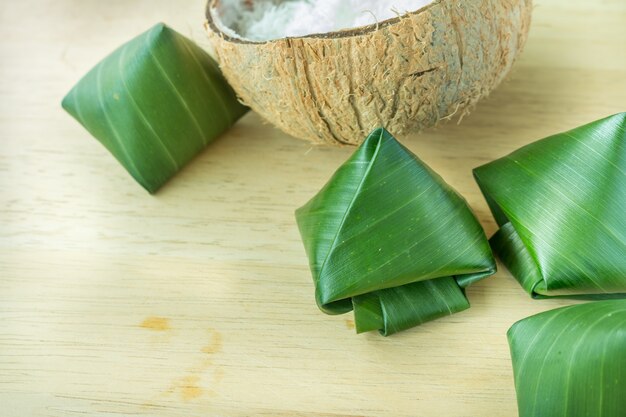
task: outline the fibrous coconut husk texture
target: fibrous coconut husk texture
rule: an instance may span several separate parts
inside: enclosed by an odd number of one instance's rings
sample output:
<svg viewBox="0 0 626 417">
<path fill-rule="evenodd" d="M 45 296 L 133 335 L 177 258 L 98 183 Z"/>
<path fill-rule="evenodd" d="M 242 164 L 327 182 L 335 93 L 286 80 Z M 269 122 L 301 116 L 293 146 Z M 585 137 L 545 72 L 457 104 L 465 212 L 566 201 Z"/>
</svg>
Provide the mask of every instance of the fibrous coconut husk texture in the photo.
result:
<svg viewBox="0 0 626 417">
<path fill-rule="evenodd" d="M 530 24 L 532 0 L 437 0 L 420 10 L 370 26 L 325 34 L 258 42 L 232 38 L 222 33 L 214 22 L 224 0 L 210 0 L 207 9 L 207 30 L 222 71 L 243 102 L 279 128 L 293 136 L 317 143 L 338 144 L 359 144 L 372 129 L 382 126 L 397 135 L 433 126 L 444 119 L 463 114 L 503 80 L 524 46 Z"/>
</svg>

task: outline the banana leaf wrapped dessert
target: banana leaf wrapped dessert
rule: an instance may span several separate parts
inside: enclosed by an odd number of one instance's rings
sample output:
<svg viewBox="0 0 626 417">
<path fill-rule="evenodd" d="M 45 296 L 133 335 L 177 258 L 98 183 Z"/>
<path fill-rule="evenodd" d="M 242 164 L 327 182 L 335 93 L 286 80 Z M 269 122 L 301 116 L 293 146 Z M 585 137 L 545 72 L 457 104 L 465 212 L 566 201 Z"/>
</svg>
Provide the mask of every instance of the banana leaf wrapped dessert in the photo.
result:
<svg viewBox="0 0 626 417">
<path fill-rule="evenodd" d="M 313 199 L 296 211 L 297 221 L 308 257 L 316 289 L 316 300 L 319 307 L 328 314 L 340 314 L 354 310 L 356 332 L 378 330 L 384 335 L 389 335 L 433 319 L 467 309 L 469 304 L 464 291 L 467 286 L 494 273 L 496 265 L 483 230 L 465 201 L 438 175 L 382 128 L 374 131 Z"/>
<path fill-rule="evenodd" d="M 116 50 L 93 68 L 64 98 L 62 106 L 101 142 L 138 182 L 151 193 L 155 192 L 208 144 L 237 121 L 248 109 L 239 103 L 235 94 L 222 76 L 216 63 L 210 56 L 191 41 L 163 24 L 157 25 Z"/>
<path fill-rule="evenodd" d="M 530 144 L 505 157 L 475 169 L 474 175 L 500 228 L 491 240 L 492 248 L 526 291 L 535 297 L 619 298 L 626 297 L 626 113 L 621 113 Z"/>
<path fill-rule="evenodd" d="M 561 308 L 539 314 L 522 320 L 513 325 L 508 332 L 520 417 L 566 416 L 571 417 L 622 417 L 626 411 L 626 300 L 607 300 Z"/>
</svg>

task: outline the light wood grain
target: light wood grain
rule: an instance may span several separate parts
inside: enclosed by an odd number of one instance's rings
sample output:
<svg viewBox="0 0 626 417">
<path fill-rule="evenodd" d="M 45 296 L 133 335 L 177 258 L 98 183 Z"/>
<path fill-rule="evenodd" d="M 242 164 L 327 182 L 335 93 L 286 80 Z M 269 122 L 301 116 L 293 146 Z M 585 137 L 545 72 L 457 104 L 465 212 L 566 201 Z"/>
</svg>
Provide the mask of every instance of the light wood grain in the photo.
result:
<svg viewBox="0 0 626 417">
<path fill-rule="evenodd" d="M 351 315 L 325 317 L 315 306 L 311 279 L 292 211 L 311 197 L 353 150 L 313 148 L 274 129 L 251 113 L 201 155 L 155 197 L 148 196 L 100 145 L 59 108 L 62 96 L 91 66 L 116 47 L 161 19 L 205 46 L 202 28 L 204 1 L 135 0 L 131 1 L 25 1 L 0 3 L 0 415 L 4 417 L 41 416 L 245 416 L 249 415 L 507 417 L 517 414 L 506 330 L 517 319 L 572 302 L 560 300 L 531 301 L 505 270 L 469 289 L 472 309 L 385 339 L 375 334 L 355 335 Z M 622 0 L 538 0 L 528 46 L 510 78 L 459 125 L 453 124 L 401 139 L 467 198 L 490 235 L 496 227 L 471 176 L 471 169 L 540 138 L 626 109 L 626 3 Z"/>
</svg>

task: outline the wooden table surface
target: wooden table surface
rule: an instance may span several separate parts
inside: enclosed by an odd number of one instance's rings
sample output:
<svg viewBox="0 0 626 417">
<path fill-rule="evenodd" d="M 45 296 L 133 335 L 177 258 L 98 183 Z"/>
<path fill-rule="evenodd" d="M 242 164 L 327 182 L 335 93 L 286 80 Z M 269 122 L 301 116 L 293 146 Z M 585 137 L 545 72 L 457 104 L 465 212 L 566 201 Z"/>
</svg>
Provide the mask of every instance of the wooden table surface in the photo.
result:
<svg viewBox="0 0 626 417">
<path fill-rule="evenodd" d="M 469 289 L 471 309 L 388 338 L 375 334 L 355 335 L 352 315 L 325 316 L 315 306 L 312 281 L 292 212 L 310 198 L 353 151 L 349 148 L 316 148 L 285 135 L 250 113 L 153 197 L 147 194 L 88 133 L 60 109 L 61 96 L 91 67 L 114 48 L 161 20 L 206 46 L 202 29 L 204 1 L 124 0 L 25 0 L 1 2 L 0 16 L 0 416 L 310 416 L 426 416 L 509 417 L 517 414 L 506 331 L 513 321 L 572 302 L 560 300 L 532 301 L 505 270 Z M 400 139 L 466 197 L 490 236 L 496 226 L 471 176 L 471 169 L 537 139 L 626 109 L 626 1 L 537 0 L 531 34 L 526 50 L 508 80 L 459 125 L 452 124 Z"/>
</svg>

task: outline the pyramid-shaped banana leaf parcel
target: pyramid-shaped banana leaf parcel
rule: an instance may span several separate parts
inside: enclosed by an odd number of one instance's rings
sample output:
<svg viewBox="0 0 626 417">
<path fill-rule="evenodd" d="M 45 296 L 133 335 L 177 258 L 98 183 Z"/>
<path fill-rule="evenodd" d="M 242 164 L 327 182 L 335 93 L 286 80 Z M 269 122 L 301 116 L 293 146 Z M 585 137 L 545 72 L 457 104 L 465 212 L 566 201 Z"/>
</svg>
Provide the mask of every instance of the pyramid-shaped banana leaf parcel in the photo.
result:
<svg viewBox="0 0 626 417">
<path fill-rule="evenodd" d="M 535 297 L 617 298 L 626 296 L 626 113 L 621 113 L 530 144 L 505 157 L 478 168 L 473 172 L 500 227 L 499 231 L 491 238 L 492 248 L 526 291 Z"/>
<path fill-rule="evenodd" d="M 359 333 L 377 329 L 385 336 L 436 318 L 466 309 L 470 306 L 463 290 L 468 285 L 495 272 L 495 262 L 482 228 L 464 200 L 435 173 L 383 129 L 378 129 L 371 134 L 356 152 L 334 175 L 321 191 L 304 206 L 295 212 L 315 284 L 317 305 L 326 313 L 339 314 L 354 310 L 356 328 Z"/>
<path fill-rule="evenodd" d="M 510 347 L 520 417 L 622 417 L 626 415 L 626 299 L 600 301 L 569 306 L 541 313 L 522 320 L 514 324 L 507 333 Z"/>
<path fill-rule="evenodd" d="M 210 56 L 191 41 L 163 24 L 158 24 L 151 29 L 122 46 L 95 66 L 64 98 L 62 106 L 103 144 L 137 181 L 151 193 L 155 192 L 208 144 L 237 121 L 248 109 L 239 103 L 236 96 L 222 75 L 216 63 Z"/>
</svg>

